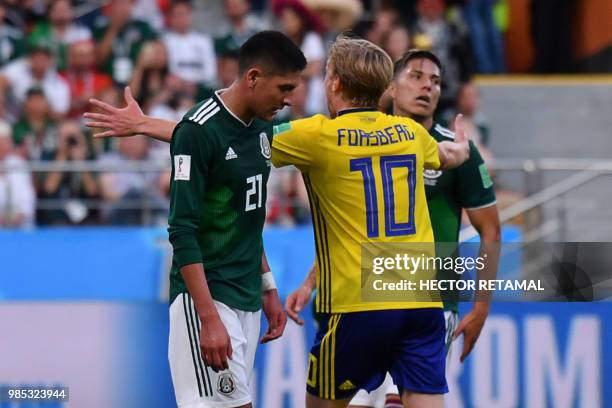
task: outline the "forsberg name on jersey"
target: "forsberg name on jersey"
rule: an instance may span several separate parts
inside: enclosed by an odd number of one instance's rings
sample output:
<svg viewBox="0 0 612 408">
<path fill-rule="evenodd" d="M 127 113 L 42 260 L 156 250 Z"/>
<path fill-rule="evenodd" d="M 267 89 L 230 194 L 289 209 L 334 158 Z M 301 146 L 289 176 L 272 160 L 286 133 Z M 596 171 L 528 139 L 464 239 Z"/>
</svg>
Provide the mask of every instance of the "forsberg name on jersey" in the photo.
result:
<svg viewBox="0 0 612 408">
<path fill-rule="evenodd" d="M 399 143 L 399 142 L 410 141 L 414 140 L 415 134 L 409 130 L 407 126 L 400 124 L 395 124 L 397 125 L 387 127 L 383 129 L 369 132 L 365 131 L 362 129 L 352 129 L 342 128 L 337 130 L 338 139 L 337 142 L 338 146 L 346 145 L 351 147 L 370 146 L 376 146 Z"/>
</svg>

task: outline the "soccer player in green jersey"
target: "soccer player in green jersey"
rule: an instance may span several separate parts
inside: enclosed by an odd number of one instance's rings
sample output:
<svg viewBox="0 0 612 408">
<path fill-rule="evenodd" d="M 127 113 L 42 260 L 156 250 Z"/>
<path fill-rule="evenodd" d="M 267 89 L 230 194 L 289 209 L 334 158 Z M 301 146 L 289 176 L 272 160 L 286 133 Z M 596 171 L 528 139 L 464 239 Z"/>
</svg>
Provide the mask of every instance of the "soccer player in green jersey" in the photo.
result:
<svg viewBox="0 0 612 408">
<path fill-rule="evenodd" d="M 260 315 L 262 307 L 270 327 L 261 341 L 266 342 L 279 337 L 284 330 L 286 318 L 263 251 L 262 232 L 265 219 L 266 186 L 271 166 L 271 127 L 268 121 L 289 102 L 289 97 L 299 83 L 306 61 L 302 53 L 289 38 L 279 32 L 265 31 L 252 36 L 241 48 L 239 57 L 240 77 L 228 89 L 216 92 L 212 97 L 194 106 L 175 127 L 174 123 L 156 119 L 145 118 L 127 88 L 126 97 L 129 103 L 124 111 L 142 115 L 143 123 L 126 122 L 122 131 L 117 131 L 118 123 L 109 116 L 118 109 L 94 100 L 103 113 L 90 113 L 85 116 L 93 121 L 90 126 L 114 129 L 101 136 L 126 136 L 153 122 L 152 128 L 159 130 L 153 136 L 171 142 L 172 170 L 171 200 L 168 232 L 173 248 L 173 259 L 170 277 L 170 316 L 169 361 L 178 406 L 190 407 L 251 407 L 250 382 L 260 327 Z"/>
</svg>

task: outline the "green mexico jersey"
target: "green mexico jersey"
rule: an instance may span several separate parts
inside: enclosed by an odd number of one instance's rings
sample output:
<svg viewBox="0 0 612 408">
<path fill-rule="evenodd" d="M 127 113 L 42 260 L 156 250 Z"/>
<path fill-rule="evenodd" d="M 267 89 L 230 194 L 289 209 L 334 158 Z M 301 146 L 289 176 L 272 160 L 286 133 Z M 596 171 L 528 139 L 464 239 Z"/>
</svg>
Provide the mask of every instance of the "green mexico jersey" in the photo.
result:
<svg viewBox="0 0 612 408">
<path fill-rule="evenodd" d="M 11 61 L 20 57 L 26 53 L 26 43 L 21 32 L 17 29 L 5 24 L 0 27 L 0 66 L 4 66 Z"/>
<path fill-rule="evenodd" d="M 129 20 L 120 30 L 115 37 L 112 44 L 111 54 L 100 67 L 101 70 L 111 76 L 115 82 L 122 84 L 128 83 L 133 73 L 134 68 L 141 50 L 144 44 L 149 41 L 155 40 L 157 36 L 148 23 L 138 20 Z M 100 44 L 110 27 L 110 19 L 104 15 L 94 21 L 93 28 L 93 36 L 96 42 Z"/>
<path fill-rule="evenodd" d="M 461 223 L 461 215 L 462 209 L 473 210 L 490 206 L 496 202 L 492 181 L 484 162 L 476 146 L 470 141 L 470 158 L 459 167 L 447 171 L 435 170 L 425 170 L 424 175 L 425 188 L 428 205 L 435 241 L 439 243 L 451 243 L 458 242 Z M 428 132 L 439 142 L 454 139 L 454 134 L 436 122 Z M 445 310 L 457 310 L 457 300 L 448 298 L 445 302 Z M 442 279 L 450 279 L 457 276 L 453 271 L 444 271 Z M 437 255 L 442 257 L 453 255 L 447 253 L 443 254 L 439 251 Z M 444 245 L 446 251 L 450 246 Z"/>
<path fill-rule="evenodd" d="M 173 248 L 173 260 L 170 281 L 170 302 L 181 292 L 188 292 L 179 268 L 196 263 L 203 263 L 207 282 L 213 299 L 240 310 L 253 311 L 261 309 L 261 266 L 263 246 L 262 234 L 265 218 L 266 186 L 271 166 L 270 157 L 271 126 L 266 122 L 256 119 L 247 125 L 232 114 L 215 93 L 212 97 L 194 106 L 175 128 L 171 144 L 172 168 L 171 202 L 169 220 L 169 235 Z"/>
</svg>

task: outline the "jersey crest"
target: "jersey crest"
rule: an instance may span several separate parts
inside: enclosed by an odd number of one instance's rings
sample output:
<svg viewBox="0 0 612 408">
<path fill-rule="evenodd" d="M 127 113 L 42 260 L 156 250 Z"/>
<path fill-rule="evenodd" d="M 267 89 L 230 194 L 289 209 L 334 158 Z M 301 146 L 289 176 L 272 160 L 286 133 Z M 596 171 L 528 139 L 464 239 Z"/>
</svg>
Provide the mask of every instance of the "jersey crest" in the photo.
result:
<svg viewBox="0 0 612 408">
<path fill-rule="evenodd" d="M 271 159 L 271 149 L 267 136 L 265 132 L 261 132 L 259 136 L 260 136 L 260 142 L 261 152 L 263 156 L 267 159 Z"/>
<path fill-rule="evenodd" d="M 224 373 L 219 376 L 217 389 L 221 394 L 226 395 L 231 395 L 236 389 L 236 384 L 234 379 L 231 373 Z"/>
</svg>

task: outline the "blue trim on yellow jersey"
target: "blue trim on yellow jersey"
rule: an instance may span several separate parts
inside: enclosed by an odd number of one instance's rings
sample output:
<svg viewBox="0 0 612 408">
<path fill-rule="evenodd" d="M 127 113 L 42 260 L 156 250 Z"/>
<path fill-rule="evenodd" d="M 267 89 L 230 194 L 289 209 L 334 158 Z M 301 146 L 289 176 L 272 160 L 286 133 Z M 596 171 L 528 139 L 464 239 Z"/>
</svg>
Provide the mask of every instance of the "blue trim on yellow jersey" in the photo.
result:
<svg viewBox="0 0 612 408">
<path fill-rule="evenodd" d="M 379 110 L 375 107 L 360 107 L 358 108 L 350 108 L 344 109 L 338 112 L 336 116 L 338 117 L 346 114 L 358 112 L 376 112 Z"/>
</svg>

